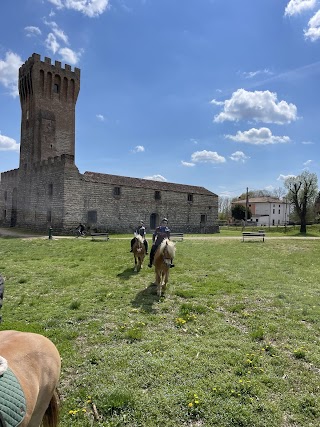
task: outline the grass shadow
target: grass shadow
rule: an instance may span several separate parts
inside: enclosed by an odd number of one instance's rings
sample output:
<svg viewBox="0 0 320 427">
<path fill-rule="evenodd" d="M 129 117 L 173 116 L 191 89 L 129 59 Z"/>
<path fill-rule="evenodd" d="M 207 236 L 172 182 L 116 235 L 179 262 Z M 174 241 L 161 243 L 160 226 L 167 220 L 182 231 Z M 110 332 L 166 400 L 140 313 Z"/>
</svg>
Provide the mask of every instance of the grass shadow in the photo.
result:
<svg viewBox="0 0 320 427">
<path fill-rule="evenodd" d="M 132 268 L 127 268 L 122 272 L 116 275 L 122 280 L 127 280 L 131 278 L 131 276 L 135 275 L 138 273 L 134 272 L 134 269 Z"/>
<path fill-rule="evenodd" d="M 159 298 L 156 291 L 156 286 L 153 282 L 150 285 L 138 293 L 133 301 L 131 301 L 132 306 L 136 308 L 140 308 L 144 311 L 150 313 L 156 313 L 156 311 L 153 307 L 153 303 L 159 302 Z"/>
</svg>

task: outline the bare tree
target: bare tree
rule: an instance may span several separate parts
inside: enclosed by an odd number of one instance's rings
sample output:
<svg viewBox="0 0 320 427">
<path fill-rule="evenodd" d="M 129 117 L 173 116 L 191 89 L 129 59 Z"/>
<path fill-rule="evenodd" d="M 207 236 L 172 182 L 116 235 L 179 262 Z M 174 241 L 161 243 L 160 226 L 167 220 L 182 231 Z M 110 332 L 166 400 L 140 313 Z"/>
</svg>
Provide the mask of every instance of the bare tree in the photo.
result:
<svg viewBox="0 0 320 427">
<path fill-rule="evenodd" d="M 226 220 L 230 217 L 231 217 L 231 199 L 228 197 L 219 197 L 218 201 L 218 205 L 219 219 Z"/>
<path fill-rule="evenodd" d="M 294 205 L 296 213 L 299 217 L 300 221 L 300 233 L 306 233 L 306 227 L 308 208 L 311 204 L 313 204 L 317 196 L 318 192 L 318 182 L 317 175 L 304 170 L 302 174 L 295 177 L 290 177 L 286 179 L 284 184 L 288 191 L 288 201 Z"/>
</svg>

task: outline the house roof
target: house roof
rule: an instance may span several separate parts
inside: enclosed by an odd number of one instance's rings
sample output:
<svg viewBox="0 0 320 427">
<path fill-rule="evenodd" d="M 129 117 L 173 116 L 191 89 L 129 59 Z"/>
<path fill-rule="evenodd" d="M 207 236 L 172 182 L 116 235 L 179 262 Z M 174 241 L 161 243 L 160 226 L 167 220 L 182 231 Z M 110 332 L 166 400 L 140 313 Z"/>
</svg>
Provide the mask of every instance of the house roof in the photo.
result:
<svg viewBox="0 0 320 427">
<path fill-rule="evenodd" d="M 118 186 L 123 186 L 137 188 L 143 188 L 147 189 L 156 190 L 179 192 L 198 194 L 211 196 L 218 197 L 216 194 L 210 191 L 203 187 L 188 185 L 172 183 L 168 182 L 156 181 L 147 179 L 133 178 L 129 177 L 98 173 L 86 171 L 83 175 L 85 181 L 91 182 L 104 183 L 113 185 Z"/>
<path fill-rule="evenodd" d="M 248 203 L 276 203 L 278 204 L 285 203 L 285 201 L 283 201 L 277 198 L 271 197 L 257 197 L 255 198 L 250 198 L 248 199 Z M 239 200 L 234 201 L 231 203 L 237 204 L 237 203 L 241 204 L 245 204 L 246 203 L 246 199 L 241 199 Z"/>
</svg>

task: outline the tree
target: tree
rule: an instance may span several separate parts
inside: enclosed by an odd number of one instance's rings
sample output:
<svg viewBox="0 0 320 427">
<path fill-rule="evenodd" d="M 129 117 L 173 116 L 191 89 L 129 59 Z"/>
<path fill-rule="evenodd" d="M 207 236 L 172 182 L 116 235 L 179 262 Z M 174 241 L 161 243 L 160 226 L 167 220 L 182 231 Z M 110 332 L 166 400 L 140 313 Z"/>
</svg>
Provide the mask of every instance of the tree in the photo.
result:
<svg viewBox="0 0 320 427">
<path fill-rule="evenodd" d="M 220 196 L 218 200 L 218 209 L 219 219 L 222 220 L 227 220 L 231 215 L 231 199 L 227 197 L 224 197 Z"/>
<path fill-rule="evenodd" d="M 306 233 L 307 214 L 310 209 L 311 204 L 313 206 L 318 193 L 318 184 L 317 175 L 304 170 L 302 174 L 295 177 L 290 177 L 286 179 L 284 184 L 288 191 L 288 201 L 294 205 L 296 213 L 300 220 L 300 233 Z"/>
<path fill-rule="evenodd" d="M 235 204 L 233 208 L 232 209 L 232 217 L 236 219 L 237 220 L 244 220 L 246 217 L 246 207 L 241 204 Z M 250 219 L 252 215 L 250 209 L 248 209 L 247 214 L 247 219 Z"/>
</svg>

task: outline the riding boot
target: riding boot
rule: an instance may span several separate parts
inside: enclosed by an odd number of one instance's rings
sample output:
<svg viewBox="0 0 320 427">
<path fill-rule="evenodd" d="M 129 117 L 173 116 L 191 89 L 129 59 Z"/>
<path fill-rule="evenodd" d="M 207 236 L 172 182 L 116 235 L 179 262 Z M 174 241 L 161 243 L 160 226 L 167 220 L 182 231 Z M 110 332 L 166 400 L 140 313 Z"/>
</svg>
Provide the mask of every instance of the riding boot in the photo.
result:
<svg viewBox="0 0 320 427">
<path fill-rule="evenodd" d="M 153 251 L 151 249 L 150 256 L 150 260 L 148 266 L 150 268 L 151 268 L 153 263 L 154 255 Z"/>
</svg>

